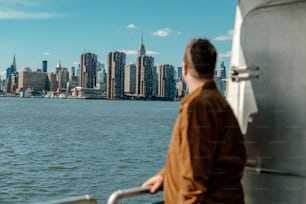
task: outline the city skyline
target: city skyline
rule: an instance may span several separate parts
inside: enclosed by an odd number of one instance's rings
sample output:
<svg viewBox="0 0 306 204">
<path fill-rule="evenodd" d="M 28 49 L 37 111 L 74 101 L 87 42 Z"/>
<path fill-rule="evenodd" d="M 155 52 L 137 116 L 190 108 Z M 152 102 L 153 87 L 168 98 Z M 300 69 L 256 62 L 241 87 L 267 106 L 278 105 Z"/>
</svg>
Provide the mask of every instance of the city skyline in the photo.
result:
<svg viewBox="0 0 306 204">
<path fill-rule="evenodd" d="M 232 32 L 234 24 L 236 0 L 201 1 L 195 0 L 189 1 L 185 0 L 165 1 L 158 0 L 148 3 L 136 0 L 130 0 L 122 2 L 100 1 L 96 0 L 86 1 L 77 0 L 49 1 L 27 0 L 14 0 L 8 1 L 0 0 L 0 22 L 3 28 L 0 37 L 0 74 L 2 79 L 6 70 L 11 65 L 14 54 L 16 57 L 17 71 L 22 71 L 24 67 L 41 68 L 43 60 L 48 60 L 48 72 L 55 72 L 56 63 L 61 60 L 63 67 L 69 68 L 80 63 L 79 55 L 84 51 L 96 53 L 100 62 L 107 64 L 107 53 L 118 50 L 126 53 L 126 64 L 135 62 L 139 40 L 142 34 L 147 55 L 154 57 L 156 65 L 169 64 L 180 67 L 185 46 L 193 37 L 205 37 L 211 40 L 219 52 L 219 63 L 223 60 L 228 68 L 231 46 Z"/>
</svg>

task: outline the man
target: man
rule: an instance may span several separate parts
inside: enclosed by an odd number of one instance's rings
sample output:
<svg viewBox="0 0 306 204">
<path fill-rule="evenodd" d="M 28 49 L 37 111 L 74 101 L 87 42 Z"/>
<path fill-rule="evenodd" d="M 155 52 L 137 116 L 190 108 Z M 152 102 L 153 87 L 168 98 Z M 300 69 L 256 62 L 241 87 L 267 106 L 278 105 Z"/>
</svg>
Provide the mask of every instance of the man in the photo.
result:
<svg viewBox="0 0 306 204">
<path fill-rule="evenodd" d="M 182 100 L 177 120 L 173 130 L 171 141 L 169 147 L 167 159 L 165 166 L 159 173 L 143 183 L 142 187 L 151 186 L 150 192 L 154 193 L 163 187 L 165 199 L 165 204 L 187 204 L 191 203 L 220 204 L 239 204 L 244 203 L 244 198 L 241 183 L 242 174 L 246 161 L 246 153 L 243 138 L 236 119 L 230 107 L 224 98 L 217 89 L 213 78 L 217 55 L 215 48 L 207 39 L 193 39 L 186 47 L 184 58 L 183 73 L 183 77 L 189 90 L 189 94 Z"/>
</svg>

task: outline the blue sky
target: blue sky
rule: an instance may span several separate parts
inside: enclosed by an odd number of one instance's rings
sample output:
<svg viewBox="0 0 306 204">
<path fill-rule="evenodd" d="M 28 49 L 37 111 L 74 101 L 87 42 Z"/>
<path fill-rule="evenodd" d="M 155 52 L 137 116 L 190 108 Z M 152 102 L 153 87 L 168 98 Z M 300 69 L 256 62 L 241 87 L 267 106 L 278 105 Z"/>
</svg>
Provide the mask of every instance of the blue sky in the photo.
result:
<svg viewBox="0 0 306 204">
<path fill-rule="evenodd" d="M 81 54 L 85 51 L 94 53 L 98 55 L 98 60 L 107 65 L 106 56 L 108 52 L 118 50 L 126 51 L 127 57 L 127 64 L 134 62 L 141 34 L 143 34 L 145 47 L 148 55 L 155 57 L 155 65 L 164 64 L 171 64 L 175 66 L 180 66 L 186 44 L 194 37 L 207 37 L 216 47 L 219 54 L 219 64 L 223 59 L 226 65 L 229 65 L 232 38 L 237 0 L 123 0 L 117 1 L 107 0 L 0 0 L 0 74 L 4 74 L 7 67 L 11 65 L 15 53 L 16 57 L 17 70 L 22 70 L 26 67 L 35 68 L 41 68 L 41 60 L 48 59 L 48 71 L 54 72 L 58 60 L 61 60 L 62 66 L 69 68 L 79 63 Z"/>
</svg>

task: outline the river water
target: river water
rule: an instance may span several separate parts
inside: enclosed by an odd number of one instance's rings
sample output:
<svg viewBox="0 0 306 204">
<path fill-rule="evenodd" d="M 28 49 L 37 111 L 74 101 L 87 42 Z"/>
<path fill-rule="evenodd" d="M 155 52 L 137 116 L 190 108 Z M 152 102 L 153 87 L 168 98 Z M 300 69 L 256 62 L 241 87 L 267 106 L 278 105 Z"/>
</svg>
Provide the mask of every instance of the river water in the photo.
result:
<svg viewBox="0 0 306 204">
<path fill-rule="evenodd" d="M 179 102 L 143 101 L 80 100 L 76 99 L 32 99 L 5 97 L 0 97 L 0 204 L 35 203 L 88 194 L 97 199 L 99 204 L 106 202 L 110 194 L 116 190 L 140 186 L 142 182 L 159 171 L 165 161 L 168 146 L 173 125 L 178 112 Z M 162 193 L 155 195 L 143 195 L 133 198 L 123 199 L 121 203 L 147 203 L 162 200 Z"/>
</svg>

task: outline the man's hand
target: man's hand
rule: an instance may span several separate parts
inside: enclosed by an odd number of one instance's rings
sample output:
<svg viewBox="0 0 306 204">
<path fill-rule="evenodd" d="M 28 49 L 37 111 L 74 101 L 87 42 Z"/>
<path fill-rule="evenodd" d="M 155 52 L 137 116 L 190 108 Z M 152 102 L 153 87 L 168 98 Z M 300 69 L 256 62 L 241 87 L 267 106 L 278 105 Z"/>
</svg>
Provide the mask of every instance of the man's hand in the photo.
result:
<svg viewBox="0 0 306 204">
<path fill-rule="evenodd" d="M 162 188 L 163 184 L 163 180 L 164 180 L 162 176 L 158 175 L 152 177 L 142 184 L 141 188 L 151 186 L 150 193 L 154 194 L 155 193 L 160 189 Z"/>
</svg>

